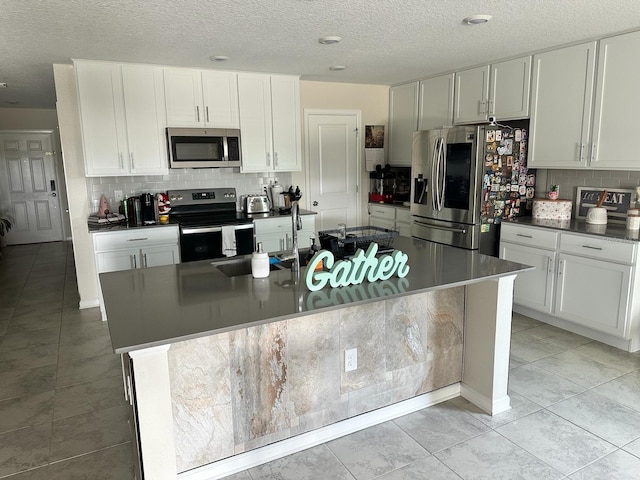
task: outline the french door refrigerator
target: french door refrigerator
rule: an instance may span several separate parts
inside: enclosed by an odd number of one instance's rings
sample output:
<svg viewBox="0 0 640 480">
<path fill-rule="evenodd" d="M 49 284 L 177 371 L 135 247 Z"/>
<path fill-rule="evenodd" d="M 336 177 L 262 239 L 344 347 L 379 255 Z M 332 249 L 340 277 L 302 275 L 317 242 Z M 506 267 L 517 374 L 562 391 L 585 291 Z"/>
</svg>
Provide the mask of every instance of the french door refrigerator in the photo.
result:
<svg viewBox="0 0 640 480">
<path fill-rule="evenodd" d="M 415 132 L 413 140 L 411 206 L 412 222 L 412 236 L 435 242 L 473 250 L 496 256 L 499 237 L 499 225 L 502 219 L 527 213 L 527 202 L 531 203 L 535 176 L 526 169 L 526 129 L 483 125 L 450 127 Z"/>
</svg>

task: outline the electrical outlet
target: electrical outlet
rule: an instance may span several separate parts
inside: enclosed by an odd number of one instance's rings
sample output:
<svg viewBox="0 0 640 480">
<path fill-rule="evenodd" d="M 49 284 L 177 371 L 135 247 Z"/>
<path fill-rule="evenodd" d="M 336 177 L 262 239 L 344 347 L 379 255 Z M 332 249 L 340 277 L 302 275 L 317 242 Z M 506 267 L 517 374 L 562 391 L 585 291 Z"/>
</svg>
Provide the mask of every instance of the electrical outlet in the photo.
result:
<svg viewBox="0 0 640 480">
<path fill-rule="evenodd" d="M 123 200 L 123 191 L 121 190 L 115 190 L 114 193 L 115 201 L 119 201 L 118 202 Z"/>
<path fill-rule="evenodd" d="M 345 350 L 345 372 L 353 371 L 357 369 L 357 348 L 353 348 Z"/>
</svg>

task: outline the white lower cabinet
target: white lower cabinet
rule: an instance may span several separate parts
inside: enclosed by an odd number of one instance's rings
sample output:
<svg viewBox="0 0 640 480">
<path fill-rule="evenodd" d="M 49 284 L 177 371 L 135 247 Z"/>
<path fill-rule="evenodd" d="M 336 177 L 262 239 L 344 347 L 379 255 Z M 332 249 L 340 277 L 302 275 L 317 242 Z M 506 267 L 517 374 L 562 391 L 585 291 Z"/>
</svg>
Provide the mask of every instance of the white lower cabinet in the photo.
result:
<svg viewBox="0 0 640 480">
<path fill-rule="evenodd" d="M 256 243 L 261 242 L 263 247 L 263 251 L 271 253 L 289 250 L 293 247 L 293 234 L 291 217 L 275 217 L 259 219 L 254 219 L 254 226 Z M 311 238 L 315 238 L 315 215 L 301 215 L 302 229 L 297 231 L 298 243 L 299 248 L 308 248 L 311 244 Z"/>
<path fill-rule="evenodd" d="M 640 321 L 637 316 L 640 311 L 640 288 L 637 279 L 637 242 L 616 240 L 600 236 L 559 231 L 543 228 L 503 223 L 501 229 L 500 258 L 533 266 L 534 270 L 518 274 L 514 286 L 514 309 L 537 319 L 630 351 L 640 350 Z"/>
<path fill-rule="evenodd" d="M 390 230 L 397 230 L 401 236 L 411 237 L 411 215 L 409 210 L 391 205 L 377 204 L 369 204 L 369 225 Z"/>
<path fill-rule="evenodd" d="M 93 240 L 101 310 L 103 320 L 107 320 L 100 284 L 99 274 L 108 272 L 175 264 L 180 263 L 179 237 L 178 226 L 171 226 L 140 228 L 133 230 L 98 232 L 93 232 Z"/>
</svg>

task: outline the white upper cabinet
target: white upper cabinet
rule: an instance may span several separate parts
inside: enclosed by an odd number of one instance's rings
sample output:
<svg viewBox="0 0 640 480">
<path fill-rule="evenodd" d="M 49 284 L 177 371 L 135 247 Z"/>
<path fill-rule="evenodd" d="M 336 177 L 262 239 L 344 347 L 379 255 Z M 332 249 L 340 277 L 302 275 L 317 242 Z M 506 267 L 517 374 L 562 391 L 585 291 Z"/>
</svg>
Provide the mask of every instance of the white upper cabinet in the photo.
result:
<svg viewBox="0 0 640 480">
<path fill-rule="evenodd" d="M 86 176 L 104 176 L 166 174 L 168 170 L 163 136 L 165 120 L 163 111 L 164 97 L 161 68 L 141 65 L 122 65 L 105 62 L 75 61 L 86 172 Z M 125 99 L 130 102 L 126 106 Z"/>
<path fill-rule="evenodd" d="M 454 73 L 425 79 L 419 82 L 418 130 L 425 130 L 452 125 L 453 117 L 454 85 Z"/>
<path fill-rule="evenodd" d="M 640 64 L 637 60 L 640 56 L 640 31 L 604 39 L 599 42 L 598 64 L 592 138 L 590 149 L 590 167 L 595 168 L 636 170 L 640 169 L 640 157 L 636 148 L 631 147 L 632 139 L 637 136 L 638 111 L 640 113 Z"/>
<path fill-rule="evenodd" d="M 389 109 L 389 143 L 388 164 L 396 166 L 410 166 L 412 161 L 412 153 L 413 133 L 417 130 L 418 124 L 418 82 L 412 82 L 407 84 L 395 86 L 390 88 Z"/>
<path fill-rule="evenodd" d="M 585 167 L 587 163 L 592 109 L 592 98 L 595 67 L 596 41 L 542 53 L 534 56 L 528 165 L 533 168 L 570 168 Z"/>
<path fill-rule="evenodd" d="M 487 120 L 489 116 L 495 116 L 499 120 L 520 119 L 529 117 L 529 105 L 531 70 L 531 56 L 523 57 L 461 71 L 455 73 L 455 85 L 454 124 L 461 124 L 482 122 Z"/>
<path fill-rule="evenodd" d="M 300 116 L 299 83 L 298 77 L 260 74 L 242 74 L 238 75 L 239 112 L 241 131 L 242 162 L 241 172 L 297 171 L 301 170 L 301 139 Z"/>
<path fill-rule="evenodd" d="M 238 107 L 237 74 L 230 72 L 223 72 L 211 70 L 202 71 L 193 69 L 181 68 L 164 68 L 164 75 L 167 123 L 168 127 L 201 127 L 224 128 L 239 128 Z"/>
</svg>

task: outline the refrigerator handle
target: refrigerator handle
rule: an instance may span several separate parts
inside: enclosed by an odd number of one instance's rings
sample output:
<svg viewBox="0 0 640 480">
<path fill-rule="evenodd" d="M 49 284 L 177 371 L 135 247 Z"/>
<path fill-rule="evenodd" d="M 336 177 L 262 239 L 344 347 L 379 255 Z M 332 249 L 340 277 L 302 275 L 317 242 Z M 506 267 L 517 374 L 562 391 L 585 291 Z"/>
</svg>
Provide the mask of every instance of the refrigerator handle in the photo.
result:
<svg viewBox="0 0 640 480">
<path fill-rule="evenodd" d="M 441 160 L 440 173 L 441 177 L 440 180 L 441 189 L 439 197 L 439 203 L 438 210 L 441 211 L 444 205 L 446 178 L 446 152 L 444 140 L 442 138 L 440 148 L 440 162 Z"/>
<path fill-rule="evenodd" d="M 438 188 L 437 178 L 436 175 L 437 171 L 438 153 L 439 138 L 437 138 L 434 143 L 434 147 L 432 155 L 431 182 L 432 180 L 431 191 L 432 208 L 436 211 L 436 196 Z"/>
</svg>

